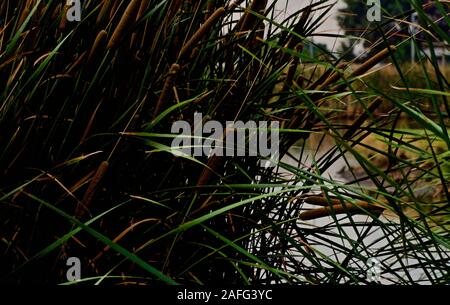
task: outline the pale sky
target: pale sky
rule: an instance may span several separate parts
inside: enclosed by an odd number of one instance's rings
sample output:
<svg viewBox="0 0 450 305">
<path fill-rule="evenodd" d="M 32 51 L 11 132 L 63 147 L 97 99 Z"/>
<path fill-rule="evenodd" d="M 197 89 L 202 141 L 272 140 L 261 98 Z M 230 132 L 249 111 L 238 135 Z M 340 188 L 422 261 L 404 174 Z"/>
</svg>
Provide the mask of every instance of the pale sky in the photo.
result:
<svg viewBox="0 0 450 305">
<path fill-rule="evenodd" d="M 336 4 L 333 9 L 329 12 L 329 16 L 319 29 L 316 31 L 320 33 L 335 34 L 340 33 L 340 29 L 336 19 L 338 12 L 338 8 L 345 7 L 345 3 L 339 0 L 335 0 Z M 277 8 L 281 14 L 285 14 L 289 15 L 307 5 L 313 1 L 311 0 L 279 0 L 277 4 Z M 331 50 L 337 47 L 339 43 L 335 43 L 336 39 L 325 37 L 318 37 L 313 41 L 327 44 L 328 48 Z M 334 1 L 330 1 L 331 4 Z M 286 2 L 287 4 L 287 10 L 286 7 Z M 315 14 L 319 14 L 318 12 Z"/>
</svg>

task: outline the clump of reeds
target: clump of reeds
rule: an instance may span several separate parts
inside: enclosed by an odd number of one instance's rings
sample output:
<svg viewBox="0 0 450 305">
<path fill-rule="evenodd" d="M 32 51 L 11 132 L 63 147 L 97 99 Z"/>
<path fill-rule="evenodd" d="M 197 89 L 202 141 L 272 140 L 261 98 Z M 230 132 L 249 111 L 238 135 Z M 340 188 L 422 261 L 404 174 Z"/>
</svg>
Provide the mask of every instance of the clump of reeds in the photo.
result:
<svg viewBox="0 0 450 305">
<path fill-rule="evenodd" d="M 0 2 L 0 79 L 5 86 L 0 86 L 0 198 L 1 252 L 5 274 L 0 275 L 1 282 L 65 282 L 64 271 L 51 269 L 67 256 L 76 256 L 91 263 L 83 270 L 85 276 L 106 283 L 123 284 L 129 275 L 139 284 L 178 283 L 189 284 L 366 283 L 364 266 L 368 257 L 380 254 L 385 273 L 396 283 L 413 282 L 398 275 L 420 268 L 429 283 L 449 283 L 446 274 L 450 256 L 445 240 L 448 231 L 449 203 L 448 69 L 431 56 L 422 56 L 413 67 L 398 62 L 399 51 L 415 37 L 405 37 L 401 45 L 391 45 L 389 38 L 375 48 L 380 51 L 359 65 L 341 59 L 341 54 L 323 49 L 318 57 L 310 49 L 332 1 L 315 1 L 285 17 L 279 15 L 280 3 L 263 0 L 244 1 L 206 0 L 197 1 L 97 0 L 86 2 L 81 23 L 66 22 L 67 3 L 5 0 Z M 203 122 L 280 121 L 280 160 L 275 168 L 261 168 L 262 157 L 174 155 L 171 147 L 173 122 L 183 118 L 196 138 L 201 124 L 194 124 L 193 115 L 203 113 Z M 422 18 L 425 42 L 445 38 L 428 19 Z M 251 134 L 245 133 L 244 141 L 247 145 Z M 375 247 L 372 234 L 378 234 Z M 390 257 L 406 260 L 391 262 Z M 399 128 L 407 120 L 408 128 Z"/>
</svg>

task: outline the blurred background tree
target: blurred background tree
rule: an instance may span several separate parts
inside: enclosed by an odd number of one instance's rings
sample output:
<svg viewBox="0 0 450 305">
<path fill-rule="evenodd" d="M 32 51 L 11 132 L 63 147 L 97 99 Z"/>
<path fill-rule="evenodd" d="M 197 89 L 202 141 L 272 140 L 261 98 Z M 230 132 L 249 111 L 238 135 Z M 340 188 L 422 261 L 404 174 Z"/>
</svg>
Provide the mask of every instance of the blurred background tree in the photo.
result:
<svg viewBox="0 0 450 305">
<path fill-rule="evenodd" d="M 381 32 L 386 33 L 395 25 L 390 19 L 393 17 L 406 12 L 410 9 L 410 3 L 406 0 L 381 0 L 382 18 L 381 22 L 369 22 L 366 17 L 367 11 L 370 7 L 366 3 L 366 1 L 354 0 L 344 0 L 346 7 L 339 10 L 339 14 L 337 18 L 339 26 L 341 27 L 346 35 L 357 36 L 361 36 L 365 38 L 362 45 L 366 50 L 370 48 L 371 50 L 367 55 L 362 57 L 362 59 L 372 54 L 377 52 L 382 48 L 381 44 L 376 45 L 379 41 Z M 407 30 L 406 26 L 402 26 L 401 31 L 387 40 L 391 43 L 397 43 L 402 40 L 403 32 Z M 341 50 L 349 50 L 347 49 L 355 43 L 352 42 L 345 45 L 341 45 Z M 401 54 L 400 58 L 404 58 L 409 53 L 404 50 L 398 50 L 402 53 L 407 53 L 405 54 Z"/>
<path fill-rule="evenodd" d="M 381 0 L 382 19 L 381 22 L 369 22 L 366 17 L 367 11 L 370 8 L 365 1 L 355 0 L 344 0 L 346 7 L 339 9 L 339 14 L 337 18 L 339 26 L 343 29 L 345 35 L 358 36 L 363 37 L 362 47 L 368 51 L 366 55 L 361 57 L 361 61 L 379 51 L 382 47 L 380 39 L 385 39 L 391 44 L 397 44 L 405 40 L 410 35 L 409 22 L 413 17 L 415 10 L 411 10 L 413 1 L 409 0 Z M 425 12 L 427 13 L 428 18 L 432 19 L 444 32 L 449 32 L 449 28 L 436 4 L 437 2 L 429 0 L 423 1 L 416 1 L 416 5 L 426 6 Z M 404 43 L 397 53 L 397 57 L 400 62 L 411 60 L 411 43 Z M 352 51 L 348 52 L 350 48 L 354 49 L 354 41 L 349 42 L 345 42 L 341 45 L 340 50 L 347 57 L 351 56 Z M 449 13 L 449 6 L 445 3 L 440 3 L 442 9 Z M 416 38 L 419 43 L 423 42 L 425 39 L 424 35 L 418 35 Z M 407 21 L 402 23 L 401 19 Z M 382 32 L 386 34 L 381 35 Z M 433 29 L 430 29 L 433 33 Z"/>
</svg>

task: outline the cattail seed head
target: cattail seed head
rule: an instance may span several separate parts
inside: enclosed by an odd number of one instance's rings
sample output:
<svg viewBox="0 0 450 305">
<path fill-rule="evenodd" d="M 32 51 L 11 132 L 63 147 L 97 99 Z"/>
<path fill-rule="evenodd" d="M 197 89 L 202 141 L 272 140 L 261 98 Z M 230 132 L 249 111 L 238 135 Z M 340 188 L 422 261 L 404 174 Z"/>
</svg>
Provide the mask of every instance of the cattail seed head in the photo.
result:
<svg viewBox="0 0 450 305">
<path fill-rule="evenodd" d="M 94 176 L 91 181 L 85 194 L 82 201 L 77 207 L 75 214 L 76 217 L 79 218 L 83 217 L 88 210 L 91 204 L 94 195 L 100 182 L 106 173 L 109 167 L 109 162 L 107 161 L 103 161 L 98 168 Z"/>
<path fill-rule="evenodd" d="M 117 47 L 119 43 L 122 39 L 125 31 L 128 27 L 131 24 L 135 21 L 138 13 L 139 7 L 140 9 L 141 0 L 132 0 L 127 7 L 123 15 L 112 36 L 107 46 L 108 49 L 113 49 Z"/>
<path fill-rule="evenodd" d="M 212 27 L 221 16 L 225 13 L 225 8 L 221 7 L 215 11 L 208 19 L 193 35 L 190 40 L 188 40 L 181 50 L 179 54 L 179 58 L 181 58 L 186 55 L 191 48 L 204 37 L 204 36 Z"/>
<path fill-rule="evenodd" d="M 107 39 L 107 33 L 105 30 L 101 30 L 98 34 L 90 51 L 88 58 L 88 62 L 91 62 L 105 47 Z"/>
</svg>

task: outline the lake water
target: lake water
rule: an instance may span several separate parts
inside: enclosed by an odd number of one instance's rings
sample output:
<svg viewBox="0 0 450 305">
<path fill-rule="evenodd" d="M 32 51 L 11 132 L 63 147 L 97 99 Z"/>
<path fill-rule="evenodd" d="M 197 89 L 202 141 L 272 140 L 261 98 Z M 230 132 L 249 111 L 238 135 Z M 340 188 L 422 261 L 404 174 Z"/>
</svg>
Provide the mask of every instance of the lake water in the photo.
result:
<svg viewBox="0 0 450 305">
<path fill-rule="evenodd" d="M 350 217 L 344 215 L 336 216 L 342 226 L 337 227 L 332 217 L 326 217 L 305 221 L 298 221 L 299 227 L 306 229 L 325 229 L 325 232 L 306 236 L 308 242 L 316 252 L 336 262 L 342 263 L 346 260 L 349 249 L 354 248 L 361 255 L 357 258 L 353 257 L 348 263 L 348 267 L 355 268 L 355 273 L 364 276 L 364 272 L 370 272 L 374 259 L 381 271 L 381 283 L 386 284 L 398 283 L 400 278 L 406 281 L 419 281 L 423 284 L 430 283 L 426 276 L 426 272 L 420 264 L 422 260 L 431 259 L 430 255 L 435 259 L 439 259 L 439 255 L 435 253 L 436 248 L 432 246 L 428 249 L 429 253 L 416 252 L 412 245 L 416 244 L 419 248 L 421 242 L 428 242 L 424 236 L 419 241 L 416 235 L 421 233 L 408 230 L 401 232 L 398 219 L 393 213 L 385 213 L 378 219 L 391 225 L 383 228 L 375 224 L 370 216 L 355 215 Z M 331 137 L 326 137 L 319 134 L 312 136 L 312 140 L 307 142 L 304 149 L 302 143 L 291 148 L 290 153 L 292 157 L 286 156 L 282 161 L 294 166 L 308 169 L 318 160 L 325 155 L 329 154 L 336 146 Z M 357 167 L 357 161 L 348 153 L 335 161 L 323 174 L 328 179 L 341 184 L 350 182 L 348 173 L 348 166 Z M 314 265 L 295 251 L 291 251 L 290 255 L 298 255 L 304 265 L 312 267 Z M 390 250 L 394 248 L 405 247 L 409 249 L 395 256 Z M 304 203 L 302 208 L 306 210 L 319 207 Z M 284 169 L 281 174 L 286 178 L 294 175 Z M 362 187 L 374 186 L 367 181 L 362 183 Z M 331 242 L 341 246 L 340 251 L 338 246 L 330 247 Z M 403 270 L 408 270 L 407 275 Z M 435 271 L 437 275 L 441 271 Z"/>
</svg>

